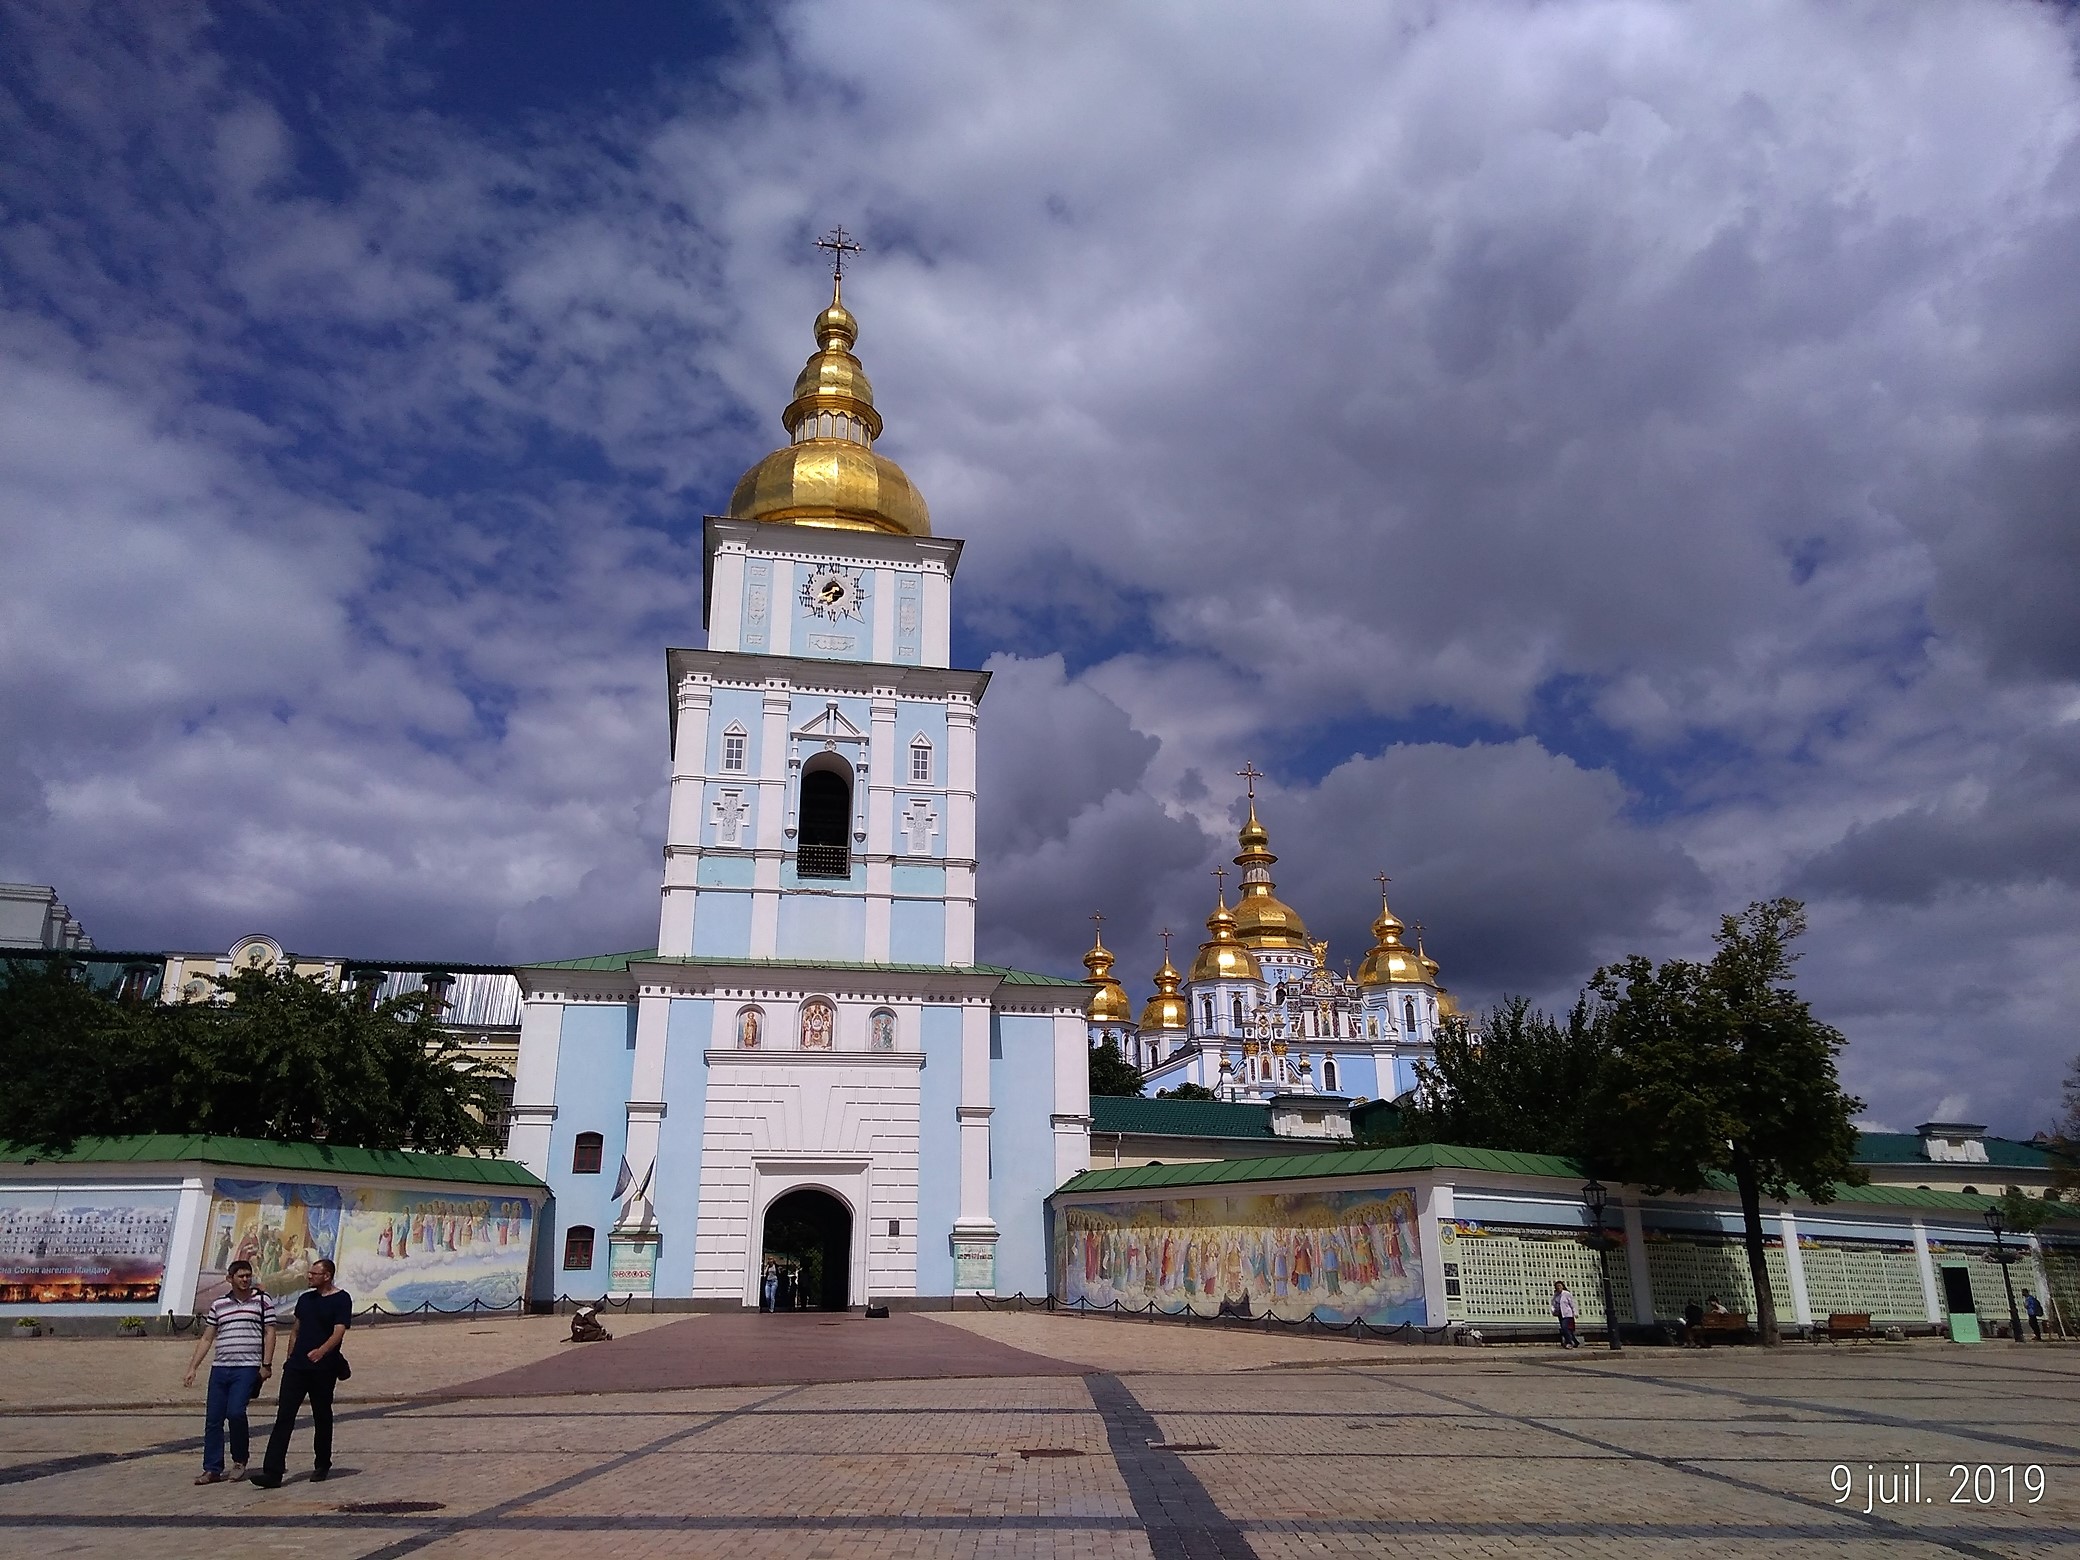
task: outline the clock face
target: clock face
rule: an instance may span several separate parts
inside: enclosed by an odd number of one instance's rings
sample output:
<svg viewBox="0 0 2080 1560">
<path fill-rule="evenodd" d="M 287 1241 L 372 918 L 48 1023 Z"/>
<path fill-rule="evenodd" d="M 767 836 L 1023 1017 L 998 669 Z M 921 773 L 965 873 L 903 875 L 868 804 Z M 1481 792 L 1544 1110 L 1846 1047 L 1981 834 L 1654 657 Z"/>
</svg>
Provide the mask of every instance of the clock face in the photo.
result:
<svg viewBox="0 0 2080 1560">
<path fill-rule="evenodd" d="M 862 590 L 859 572 L 835 568 L 817 568 L 802 585 L 800 596 L 802 606 L 814 616 L 833 621 L 844 618 L 859 619 Z"/>
</svg>

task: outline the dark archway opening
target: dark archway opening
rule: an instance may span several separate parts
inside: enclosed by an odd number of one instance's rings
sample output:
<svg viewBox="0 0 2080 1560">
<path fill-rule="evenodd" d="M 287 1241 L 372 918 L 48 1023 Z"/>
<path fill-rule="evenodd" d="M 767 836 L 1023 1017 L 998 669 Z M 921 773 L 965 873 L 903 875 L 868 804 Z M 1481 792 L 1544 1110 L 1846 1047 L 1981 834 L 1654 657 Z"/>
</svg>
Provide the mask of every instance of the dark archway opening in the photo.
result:
<svg viewBox="0 0 2080 1560">
<path fill-rule="evenodd" d="M 849 872 L 849 840 L 851 805 L 850 786 L 847 776 L 834 767 L 820 767 L 806 771 L 801 778 L 801 802 L 796 867 L 800 876 L 845 877 Z"/>
<path fill-rule="evenodd" d="M 836 1311 L 849 1309 L 849 1266 L 852 1230 L 852 1214 L 838 1198 L 824 1191 L 805 1188 L 785 1194 L 770 1205 L 765 1217 L 760 1274 L 762 1284 L 769 1268 L 781 1278 L 777 1308 Z"/>
</svg>

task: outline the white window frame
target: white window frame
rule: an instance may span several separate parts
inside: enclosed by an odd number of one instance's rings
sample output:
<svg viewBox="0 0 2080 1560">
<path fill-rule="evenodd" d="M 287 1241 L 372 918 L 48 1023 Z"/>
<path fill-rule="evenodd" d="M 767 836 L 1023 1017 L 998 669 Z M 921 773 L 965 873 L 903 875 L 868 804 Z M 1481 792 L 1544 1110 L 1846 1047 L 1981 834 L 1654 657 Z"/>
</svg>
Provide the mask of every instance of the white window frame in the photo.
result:
<svg viewBox="0 0 2080 1560">
<path fill-rule="evenodd" d="M 910 785 L 931 785 L 933 781 L 933 749 L 930 740 L 920 734 L 913 739 L 909 747 L 910 760 L 909 781 Z"/>
<path fill-rule="evenodd" d="M 748 732 L 740 723 L 733 723 L 722 732 L 721 771 L 730 774 L 741 774 L 746 772 L 748 759 Z M 732 744 L 734 744 L 734 764 L 732 760 Z"/>
</svg>

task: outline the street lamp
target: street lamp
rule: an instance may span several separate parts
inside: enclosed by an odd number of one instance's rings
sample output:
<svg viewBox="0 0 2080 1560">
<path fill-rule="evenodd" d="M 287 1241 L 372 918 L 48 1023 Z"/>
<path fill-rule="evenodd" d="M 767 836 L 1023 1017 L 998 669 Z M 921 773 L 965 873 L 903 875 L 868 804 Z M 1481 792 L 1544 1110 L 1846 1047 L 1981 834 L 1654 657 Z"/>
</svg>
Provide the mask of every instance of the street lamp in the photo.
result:
<svg viewBox="0 0 2080 1560">
<path fill-rule="evenodd" d="M 1988 1207 L 1985 1214 L 1985 1220 L 1995 1239 L 1998 1260 L 2001 1266 L 2011 1322 L 2011 1340 L 2019 1345 L 2023 1342 L 2022 1326 L 2016 1302 L 2008 1260 L 2002 1239 L 2004 1224 L 2002 1209 L 1997 1203 Z"/>
<path fill-rule="evenodd" d="M 1622 1351 L 1614 1305 L 1609 1266 L 1608 1242 L 1605 1235 L 1604 1214 L 1608 1198 L 1607 1190 L 1600 1181 L 1593 1178 L 1582 1189 L 1583 1201 L 1594 1217 L 1602 1288 L 1608 1346 L 1611 1351 Z"/>
</svg>

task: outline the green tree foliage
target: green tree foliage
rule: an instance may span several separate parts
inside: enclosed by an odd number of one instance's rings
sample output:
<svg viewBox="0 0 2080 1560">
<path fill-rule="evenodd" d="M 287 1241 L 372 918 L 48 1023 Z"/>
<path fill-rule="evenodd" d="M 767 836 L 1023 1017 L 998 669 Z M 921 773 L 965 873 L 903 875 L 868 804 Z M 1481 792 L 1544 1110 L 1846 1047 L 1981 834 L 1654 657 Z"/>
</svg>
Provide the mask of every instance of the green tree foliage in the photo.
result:
<svg viewBox="0 0 2080 1560">
<path fill-rule="evenodd" d="M 243 970 L 217 982 L 219 1000 L 174 1004 L 119 1004 L 87 989 L 73 960 L 11 960 L 0 998 L 0 1139 L 59 1153 L 84 1136 L 150 1133 L 204 1133 L 363 1147 L 453 1151 L 496 1146 L 497 1133 L 484 1122 L 500 1102 L 493 1068 L 469 1056 L 438 1023 L 431 995 L 416 992 L 369 1006 L 360 995 L 287 970 Z"/>
<path fill-rule="evenodd" d="M 1190 1100 L 1214 1100 L 1218 1098 L 1215 1091 L 1205 1086 L 1190 1082 L 1183 1082 L 1172 1088 L 1158 1090 L 1155 1097 L 1165 1099 Z"/>
<path fill-rule="evenodd" d="M 2063 1088 L 2063 1115 L 2049 1135 L 2048 1147 L 2055 1155 L 2050 1195 L 2064 1199 L 2080 1189 L 2080 1058 L 2075 1058 L 2068 1071 Z"/>
<path fill-rule="evenodd" d="M 1485 1015 L 1477 1035 L 1459 1020 L 1439 1026 L 1434 1060 L 1417 1063 L 1419 1086 L 1414 1097 L 1403 1101 L 1392 1134 L 1397 1143 L 1438 1142 L 1568 1156 L 1594 1165 L 1599 1157 L 1594 1124 L 1602 1101 L 1609 1044 L 1601 1014 L 1586 1002 L 1578 1002 L 1562 1024 L 1521 997 L 1509 997 Z"/>
<path fill-rule="evenodd" d="M 1089 1092 L 1094 1096 L 1136 1096 L 1142 1092 L 1143 1076 L 1124 1058 L 1116 1041 L 1107 1040 L 1089 1050 Z"/>
<path fill-rule="evenodd" d="M 1758 1305 L 1757 1327 L 1765 1344 L 1780 1338 L 1764 1257 L 1759 1199 L 1802 1195 L 1818 1203 L 1832 1200 L 1836 1183 L 1863 1179 L 1852 1163 L 1858 1134 L 1851 1121 L 1863 1103 L 1841 1090 L 1835 1065 L 1845 1037 L 1815 1017 L 1791 986 L 1792 942 L 1806 929 L 1803 907 L 1792 899 L 1752 903 L 1741 915 L 1723 917 L 1712 960 L 1653 962 L 1637 956 L 1597 971 L 1590 988 L 1602 1000 L 1612 1054 L 1594 1129 L 1595 1158 L 1612 1174 L 1655 1190 L 1699 1191 L 1716 1172 L 1733 1178 L 1742 1207 L 1748 1262 Z"/>
</svg>

